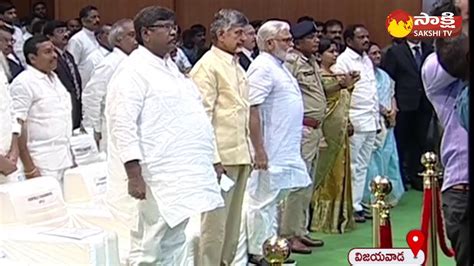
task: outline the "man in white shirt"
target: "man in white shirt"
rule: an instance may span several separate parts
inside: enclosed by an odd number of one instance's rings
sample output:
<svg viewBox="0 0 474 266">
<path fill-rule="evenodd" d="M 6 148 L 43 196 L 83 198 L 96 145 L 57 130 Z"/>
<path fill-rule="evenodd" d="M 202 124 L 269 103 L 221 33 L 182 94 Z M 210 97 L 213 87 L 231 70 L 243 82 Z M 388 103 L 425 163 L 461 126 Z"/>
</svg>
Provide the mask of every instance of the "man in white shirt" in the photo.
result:
<svg viewBox="0 0 474 266">
<path fill-rule="evenodd" d="M 20 27 L 19 27 L 14 24 L 17 20 L 17 16 L 16 9 L 14 5 L 8 2 L 2 2 L 0 5 L 0 19 L 4 21 L 8 26 L 14 28 L 13 38 L 15 41 L 13 45 L 13 50 L 15 54 L 18 58 L 22 65 L 26 64 L 25 58 L 23 52 L 23 46 L 24 42 L 23 37 L 23 33 Z"/>
<path fill-rule="evenodd" d="M 213 165 L 214 155 L 214 138 L 213 129 L 202 104 L 200 94 L 195 84 L 181 73 L 168 54 L 176 47 L 177 36 L 175 15 L 171 10 L 157 6 L 151 6 L 141 10 L 133 20 L 140 46 L 124 59 L 112 77 L 107 88 L 106 107 L 106 117 L 110 155 L 114 149 L 128 177 L 128 192 L 131 197 L 140 200 L 136 206 L 138 210 L 138 216 L 131 225 L 131 246 L 129 265 L 175 265 L 185 242 L 184 230 L 190 217 L 222 207 L 223 202 Z M 122 183 L 117 189 L 125 191 L 127 187 L 123 175 L 108 177 Z"/>
<path fill-rule="evenodd" d="M 108 41 L 113 49 L 113 51 L 101 61 L 97 67 L 95 67 L 91 78 L 85 87 L 82 94 L 83 116 L 83 125 L 86 127 L 92 127 L 94 131 L 94 136 L 102 151 L 106 151 L 105 124 L 104 109 L 108 83 L 114 72 L 122 60 L 126 58 L 131 52 L 137 48 L 137 43 L 135 39 L 135 31 L 132 19 L 123 19 L 116 22 L 112 27 L 108 36 Z"/>
<path fill-rule="evenodd" d="M 87 6 L 80 10 L 79 16 L 83 26 L 82 30 L 72 36 L 69 41 L 67 49 L 72 55 L 74 58 L 75 62 L 78 66 L 79 70 L 82 80 L 82 86 L 85 86 L 86 82 L 83 82 L 86 80 L 84 75 L 87 71 L 86 66 L 86 58 L 94 51 L 99 48 L 99 44 L 96 39 L 94 32 L 99 29 L 100 23 L 100 16 L 97 8 L 93 6 Z"/>
<path fill-rule="evenodd" d="M 294 44 L 288 23 L 280 21 L 268 21 L 261 26 L 257 34 L 257 44 L 261 52 L 248 68 L 250 112 L 250 135 L 254 150 L 254 170 L 248 184 L 249 205 L 247 213 L 249 262 L 259 265 L 264 264 L 262 246 L 266 239 L 276 234 L 277 207 L 288 195 L 290 190 L 309 186 L 311 182 L 304 162 L 301 155 L 301 144 L 304 112 L 302 95 L 296 80 L 284 64 L 287 55 Z"/>
<path fill-rule="evenodd" d="M 19 150 L 18 149 L 18 141 L 17 141 L 20 130 L 18 124 L 12 117 L 11 100 L 8 89 L 8 83 L 6 73 L 6 67 L 4 55 L 0 53 L 0 61 L 3 61 L 0 65 L 0 121 L 2 121 L 0 124 L 0 184 L 10 182 L 19 181 L 16 177 L 12 175 L 17 169 L 17 162 Z"/>
<path fill-rule="evenodd" d="M 107 25 L 102 25 L 99 29 L 95 31 L 95 35 L 98 43 L 99 43 L 99 48 L 95 50 L 86 57 L 85 62 L 85 67 L 83 72 L 81 75 L 83 81 L 86 86 L 92 76 L 95 68 L 101 63 L 104 58 L 112 52 L 112 48 L 108 40 L 108 37 L 112 27 L 113 26 L 105 24 Z"/>
<path fill-rule="evenodd" d="M 28 65 L 27 69 L 17 76 L 10 86 L 13 110 L 13 116 L 23 127 L 19 141 L 20 157 L 23 163 L 26 178 L 32 178 L 40 176 L 47 176 L 56 177 L 61 183 L 65 170 L 73 165 L 70 143 L 70 138 L 72 133 L 71 110 L 71 100 L 70 95 L 57 76 L 53 71 L 57 66 L 57 57 L 53 43 L 45 36 L 39 35 L 26 40 L 24 48 Z"/>
<path fill-rule="evenodd" d="M 354 135 L 350 137 L 351 155 L 352 193 L 353 206 L 355 211 L 354 216 L 356 222 L 365 222 L 364 212 L 361 203 L 366 183 L 367 168 L 374 145 L 377 132 L 380 128 L 379 105 L 373 64 L 367 54 L 367 50 L 370 42 L 369 37 L 369 33 L 365 26 L 359 24 L 357 25 L 349 25 L 344 32 L 344 37 L 347 47 L 343 53 L 337 58 L 337 62 L 334 66 L 334 72 L 360 74 L 360 79 L 355 84 L 353 89 L 349 116 L 354 129 Z"/>
</svg>

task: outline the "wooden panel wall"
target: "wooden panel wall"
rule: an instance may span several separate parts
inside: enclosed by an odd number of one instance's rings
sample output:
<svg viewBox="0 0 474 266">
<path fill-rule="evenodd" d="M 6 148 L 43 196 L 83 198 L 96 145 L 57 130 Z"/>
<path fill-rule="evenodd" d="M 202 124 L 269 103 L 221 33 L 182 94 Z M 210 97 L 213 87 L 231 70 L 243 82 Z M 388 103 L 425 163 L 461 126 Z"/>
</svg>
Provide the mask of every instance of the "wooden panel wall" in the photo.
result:
<svg viewBox="0 0 474 266">
<path fill-rule="evenodd" d="M 314 17 L 318 20 L 323 21 L 332 18 L 339 18 L 345 25 L 353 23 L 364 23 L 370 31 L 372 40 L 384 45 L 389 43 L 390 39 L 385 29 L 385 18 L 391 11 L 401 8 L 412 14 L 418 14 L 422 7 L 422 0 L 305 0 L 55 0 L 56 18 L 67 19 L 78 16 L 79 9 L 88 4 L 96 5 L 100 9 L 102 21 L 110 23 L 120 18 L 127 17 L 132 18 L 142 7 L 155 4 L 162 5 L 174 9 L 177 13 L 179 25 L 184 29 L 195 23 L 199 23 L 208 26 L 212 20 L 213 14 L 221 8 L 234 8 L 240 10 L 246 14 L 250 20 L 272 18 L 284 18 L 294 22 L 299 16 L 308 15 Z"/>
<path fill-rule="evenodd" d="M 174 0 L 55 0 L 56 17 L 62 20 L 67 20 L 79 16 L 79 10 L 87 5 L 93 5 L 98 8 L 101 16 L 101 21 L 104 23 L 112 23 L 121 18 L 133 18 L 138 11 L 146 6 L 155 5 L 159 5 L 174 9 Z"/>
<path fill-rule="evenodd" d="M 52 18 L 55 14 L 54 3 L 55 5 L 55 0 L 11 0 L 13 1 L 9 1 L 14 4 L 17 10 L 17 14 L 19 18 L 23 18 L 30 15 L 31 13 L 33 4 L 37 2 L 43 2 L 47 5 L 48 9 L 48 16 Z M 8 0 L 3 0 L 6 1 Z"/>
</svg>

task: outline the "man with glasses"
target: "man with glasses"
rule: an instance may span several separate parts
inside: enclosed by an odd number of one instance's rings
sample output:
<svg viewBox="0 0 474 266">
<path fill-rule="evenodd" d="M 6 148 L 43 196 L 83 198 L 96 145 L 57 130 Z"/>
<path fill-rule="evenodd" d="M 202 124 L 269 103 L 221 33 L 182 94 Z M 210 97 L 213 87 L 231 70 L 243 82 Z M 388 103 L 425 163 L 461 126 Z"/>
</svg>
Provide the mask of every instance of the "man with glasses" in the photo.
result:
<svg viewBox="0 0 474 266">
<path fill-rule="evenodd" d="M 238 242 L 243 198 L 246 185 L 251 169 L 251 159 L 249 145 L 249 132 L 248 128 L 249 120 L 248 85 L 245 72 L 239 64 L 237 53 L 241 50 L 245 40 L 245 26 L 249 24 L 247 19 L 240 11 L 223 9 L 216 14 L 210 29 L 213 46 L 197 63 L 193 68 L 190 74 L 198 86 L 203 96 L 204 107 L 214 128 L 216 139 L 214 165 L 219 181 L 224 174 L 235 182 L 235 186 L 223 194 L 226 205 L 225 207 L 203 215 L 200 245 L 199 265 L 203 266 L 212 265 L 230 265 L 235 255 Z"/>
<path fill-rule="evenodd" d="M 54 20 L 46 23 L 42 33 L 51 40 L 55 47 L 55 51 L 58 57 L 58 65 L 55 71 L 61 81 L 71 95 L 72 105 L 72 117 L 73 129 L 76 129 L 80 127 L 82 118 L 82 106 L 81 99 L 82 91 L 81 78 L 73 57 L 66 49 L 68 42 L 66 23 Z"/>
<path fill-rule="evenodd" d="M 288 23 L 271 19 L 262 25 L 257 34 L 257 43 L 261 52 L 248 69 L 250 112 L 250 135 L 254 150 L 254 169 L 247 188 L 249 197 L 248 216 L 247 224 L 248 226 L 249 262 L 258 265 L 266 265 L 263 258 L 262 246 L 265 240 L 271 236 L 276 234 L 274 226 L 277 222 L 277 210 L 278 204 L 286 199 L 289 192 L 293 189 L 308 187 L 311 183 L 305 164 L 301 156 L 301 143 L 304 111 L 302 95 L 297 82 L 284 63 L 290 50 L 293 46 L 293 40 Z M 285 263 L 295 263 L 292 259 Z"/>
<path fill-rule="evenodd" d="M 193 82 L 182 74 L 170 56 L 177 44 L 177 31 L 175 14 L 171 10 L 157 6 L 151 6 L 141 10 L 134 19 L 134 26 L 140 46 L 121 62 L 107 86 L 106 109 L 106 119 L 110 146 L 114 146 L 128 177 L 128 186 L 129 200 L 139 200 L 130 221 L 131 233 L 131 249 L 128 265 L 176 265 L 186 240 L 184 231 L 190 217 L 222 207 L 223 203 L 213 164 L 214 154 L 214 136 L 212 126 L 203 107 L 199 90 Z"/>
<path fill-rule="evenodd" d="M 99 48 L 99 44 L 97 40 L 96 41 L 95 31 L 99 29 L 100 25 L 100 16 L 97 8 L 93 6 L 87 6 L 80 10 L 79 17 L 83 26 L 82 30 L 72 36 L 68 44 L 67 49 L 72 55 L 75 61 L 78 66 L 82 81 L 82 86 L 86 85 L 88 74 L 86 62 L 87 57 L 94 51 Z"/>
<path fill-rule="evenodd" d="M 26 61 L 23 52 L 23 47 L 24 41 L 23 36 L 23 32 L 20 27 L 15 25 L 18 21 L 17 12 L 16 7 L 12 4 L 8 2 L 2 2 L 0 5 L 0 19 L 6 24 L 4 25 L 13 29 L 13 38 L 15 41 L 13 45 L 13 49 L 14 53 L 19 61 L 19 64 L 26 66 Z"/>
<path fill-rule="evenodd" d="M 310 21 L 303 21 L 292 27 L 292 34 L 295 40 L 295 49 L 288 55 L 286 65 L 296 79 L 302 94 L 304 107 L 305 111 L 303 123 L 303 135 L 301 148 L 303 160 L 305 161 L 307 170 L 310 176 L 314 176 L 315 172 L 313 166 L 317 164 L 320 141 L 323 136 L 321 125 L 326 112 L 326 99 L 319 73 L 319 68 L 314 55 L 318 48 L 319 40 L 316 34 L 316 28 L 314 23 Z M 290 192 L 287 200 L 283 206 L 280 224 L 280 234 L 289 239 L 292 252 L 304 254 L 309 254 L 312 252 L 310 247 L 319 247 L 324 244 L 322 240 L 312 239 L 309 235 L 306 224 L 307 220 L 306 214 L 309 208 L 314 188 L 311 184 L 310 186 L 296 190 Z"/>
<path fill-rule="evenodd" d="M 21 63 L 18 57 L 15 55 L 13 46 L 15 42 L 13 38 L 13 29 L 8 27 L 8 25 L 0 26 L 0 49 L 7 61 L 9 71 L 5 71 L 10 84 L 14 78 L 25 69 Z"/>
</svg>

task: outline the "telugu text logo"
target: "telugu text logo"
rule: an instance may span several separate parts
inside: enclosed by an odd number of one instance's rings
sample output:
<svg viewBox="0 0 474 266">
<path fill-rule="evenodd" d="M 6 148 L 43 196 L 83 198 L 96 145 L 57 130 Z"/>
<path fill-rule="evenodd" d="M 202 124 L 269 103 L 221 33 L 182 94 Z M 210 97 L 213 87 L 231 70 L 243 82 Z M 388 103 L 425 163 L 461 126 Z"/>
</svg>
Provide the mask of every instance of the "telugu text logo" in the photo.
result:
<svg viewBox="0 0 474 266">
<path fill-rule="evenodd" d="M 462 20 L 460 16 L 454 16 L 454 13 L 446 12 L 442 13 L 442 16 L 430 16 L 427 14 L 422 12 L 419 16 L 412 16 L 404 10 L 399 9 L 392 12 L 386 17 L 386 25 L 388 33 L 393 37 L 398 38 L 403 38 L 407 37 L 416 38 L 445 38 L 454 37 L 460 34 L 462 27 Z"/>
</svg>

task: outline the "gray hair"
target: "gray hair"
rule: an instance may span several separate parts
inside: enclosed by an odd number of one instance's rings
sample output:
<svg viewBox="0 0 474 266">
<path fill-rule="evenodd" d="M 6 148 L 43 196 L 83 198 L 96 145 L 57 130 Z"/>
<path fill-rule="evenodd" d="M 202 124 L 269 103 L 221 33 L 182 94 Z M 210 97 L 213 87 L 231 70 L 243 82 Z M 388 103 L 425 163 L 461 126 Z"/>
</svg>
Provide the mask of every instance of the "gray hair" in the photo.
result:
<svg viewBox="0 0 474 266">
<path fill-rule="evenodd" d="M 141 9 L 134 19 L 134 25 L 136 33 L 137 42 L 141 45 L 143 45 L 142 29 L 148 27 L 152 25 L 158 21 L 164 21 L 171 20 L 175 21 L 175 14 L 172 10 L 159 6 L 151 6 Z"/>
<path fill-rule="evenodd" d="M 125 27 L 129 24 L 133 25 L 133 20 L 129 19 L 122 19 L 120 20 L 119 20 L 113 24 L 108 37 L 108 41 L 111 47 L 112 48 L 116 47 L 119 42 L 121 41 L 124 36 L 125 32 Z"/>
<path fill-rule="evenodd" d="M 270 21 L 265 22 L 259 29 L 257 33 L 257 45 L 260 51 L 267 51 L 268 53 L 268 48 L 266 42 L 269 40 L 273 39 L 279 35 L 282 31 L 286 30 L 290 30 L 290 25 L 287 23 L 283 21 L 274 20 L 270 20 Z"/>
<path fill-rule="evenodd" d="M 105 33 L 110 32 L 111 28 L 111 25 L 109 24 L 103 24 L 105 25 L 100 26 L 94 33 L 96 37 Z"/>
<path fill-rule="evenodd" d="M 210 34 L 212 41 L 216 41 L 219 35 L 223 32 L 225 32 L 234 27 L 243 27 L 250 23 L 249 22 L 245 15 L 239 11 L 231 9 L 220 9 L 214 16 L 214 20 L 210 26 Z"/>
</svg>

